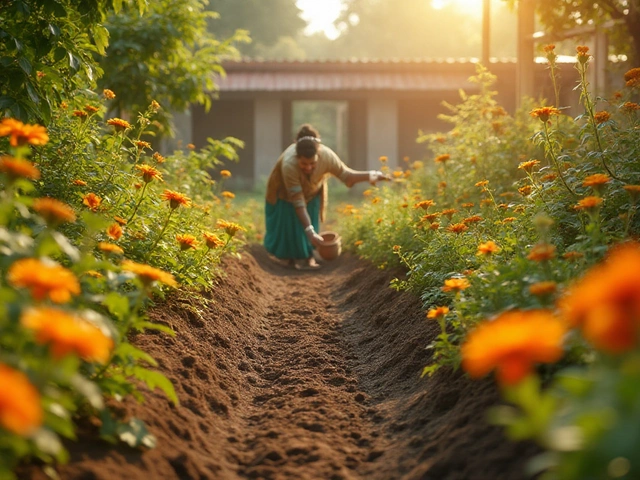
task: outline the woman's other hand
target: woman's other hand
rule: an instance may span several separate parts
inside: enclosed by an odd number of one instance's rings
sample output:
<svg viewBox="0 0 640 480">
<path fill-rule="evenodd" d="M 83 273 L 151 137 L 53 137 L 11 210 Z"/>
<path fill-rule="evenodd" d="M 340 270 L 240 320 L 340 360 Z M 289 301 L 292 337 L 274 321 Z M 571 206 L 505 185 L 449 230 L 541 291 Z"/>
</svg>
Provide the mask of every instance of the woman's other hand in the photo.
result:
<svg viewBox="0 0 640 480">
<path fill-rule="evenodd" d="M 308 228 L 304 231 L 307 237 L 310 242 L 314 247 L 321 246 L 324 244 L 324 239 L 318 234 L 317 234 L 313 228 Z"/>
<path fill-rule="evenodd" d="M 374 185 L 379 181 L 390 181 L 391 177 L 389 175 L 382 173 L 384 172 L 378 171 L 373 170 L 369 172 L 369 182 L 373 185 Z"/>
</svg>

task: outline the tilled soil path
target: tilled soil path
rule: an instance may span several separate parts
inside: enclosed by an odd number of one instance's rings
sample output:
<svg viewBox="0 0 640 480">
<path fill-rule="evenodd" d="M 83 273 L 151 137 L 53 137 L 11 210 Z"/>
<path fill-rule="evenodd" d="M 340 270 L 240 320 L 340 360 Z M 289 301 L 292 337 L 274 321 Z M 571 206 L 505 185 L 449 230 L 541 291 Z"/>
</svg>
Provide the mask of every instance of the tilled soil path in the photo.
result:
<svg viewBox="0 0 640 480">
<path fill-rule="evenodd" d="M 421 368 L 431 360 L 425 347 L 437 333 L 437 324 L 426 321 L 418 299 L 388 288 L 390 273 L 377 270 L 361 260 L 346 255 L 314 272 L 289 270 L 272 262 L 261 247 L 253 247 L 240 258 L 226 261 L 226 274 L 211 291 L 200 297 L 178 292 L 150 311 L 151 318 L 174 328 L 176 337 L 148 333 L 135 337 L 135 343 L 159 360 L 159 369 L 173 381 L 180 399 L 180 406 L 171 405 L 161 393 L 150 392 L 144 405 L 129 401 L 119 407 L 123 415 L 140 417 L 158 438 L 158 448 L 146 451 L 110 446 L 96 439 L 89 426 L 78 443 L 70 444 L 71 463 L 58 469 L 60 479 L 248 479 L 526 479 L 523 466 L 536 451 L 531 445 L 509 443 L 499 429 L 484 422 L 485 409 L 499 400 L 491 381 L 471 382 L 461 374 L 442 370 L 433 377 L 420 379 Z M 34 468 L 27 475 L 32 478 L 45 478 Z"/>
</svg>

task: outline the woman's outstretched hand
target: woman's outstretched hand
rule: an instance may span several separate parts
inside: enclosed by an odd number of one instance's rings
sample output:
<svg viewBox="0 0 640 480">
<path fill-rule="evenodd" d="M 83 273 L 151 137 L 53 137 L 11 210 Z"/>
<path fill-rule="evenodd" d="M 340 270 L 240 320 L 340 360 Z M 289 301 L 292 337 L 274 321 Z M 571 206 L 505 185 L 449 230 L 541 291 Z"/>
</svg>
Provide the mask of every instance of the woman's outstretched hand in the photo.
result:
<svg viewBox="0 0 640 480">
<path fill-rule="evenodd" d="M 391 176 L 380 171 L 373 171 L 373 170 L 369 172 L 369 182 L 373 185 L 374 185 L 379 181 L 389 181 L 391 180 Z"/>
</svg>

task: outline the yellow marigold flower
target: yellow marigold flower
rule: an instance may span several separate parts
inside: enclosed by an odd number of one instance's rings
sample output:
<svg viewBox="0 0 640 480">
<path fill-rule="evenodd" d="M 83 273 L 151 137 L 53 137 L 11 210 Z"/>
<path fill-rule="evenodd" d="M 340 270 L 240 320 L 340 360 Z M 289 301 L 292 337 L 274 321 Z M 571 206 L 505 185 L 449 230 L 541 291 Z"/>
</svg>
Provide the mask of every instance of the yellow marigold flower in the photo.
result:
<svg viewBox="0 0 640 480">
<path fill-rule="evenodd" d="M 135 142 L 135 145 L 139 150 L 150 149 L 152 148 L 150 143 L 146 141 L 139 140 Z"/>
<path fill-rule="evenodd" d="M 10 180 L 14 180 L 18 178 L 26 178 L 34 180 L 39 179 L 41 175 L 39 170 L 31 161 L 5 156 L 0 159 L 0 172 L 3 172 Z"/>
<path fill-rule="evenodd" d="M 40 394 L 25 374 L 4 364 L 0 364 L 0 382 L 5 388 L 0 389 L 0 426 L 5 429 L 17 435 L 27 436 L 39 427 L 43 420 L 43 413 Z"/>
<path fill-rule="evenodd" d="M 594 119 L 596 124 L 601 124 L 606 122 L 610 120 L 611 116 L 610 112 L 604 111 L 599 111 L 594 114 Z"/>
<path fill-rule="evenodd" d="M 579 259 L 584 257 L 584 253 L 575 251 L 567 251 L 561 256 L 565 259 L 571 261 Z"/>
<path fill-rule="evenodd" d="M 421 161 L 415 161 L 411 164 L 411 168 L 415 170 L 418 170 L 424 168 L 424 163 Z"/>
<path fill-rule="evenodd" d="M 456 209 L 444 209 L 446 210 L 442 210 L 441 215 L 448 217 L 449 221 L 453 215 L 454 214 L 458 212 Z"/>
<path fill-rule="evenodd" d="M 475 184 L 476 187 L 480 187 L 482 188 L 486 187 L 489 183 L 489 181 L 487 180 L 482 180 L 484 181 L 480 181 Z"/>
<path fill-rule="evenodd" d="M 437 156 L 436 156 L 434 160 L 436 163 L 440 163 L 444 164 L 449 160 L 451 159 L 450 154 L 442 154 Z"/>
<path fill-rule="evenodd" d="M 392 176 L 397 179 L 398 178 L 403 177 L 403 172 L 401 171 L 395 170 L 397 171 L 393 171 Z"/>
<path fill-rule="evenodd" d="M 461 348 L 463 369 L 473 378 L 481 378 L 496 369 L 498 383 L 505 386 L 517 384 L 529 375 L 535 363 L 554 363 L 563 356 L 563 340 L 566 330 L 565 325 L 548 310 L 530 310 L 528 311 L 511 311 L 503 313 L 494 320 L 481 323 L 476 329 L 470 332 Z"/>
<path fill-rule="evenodd" d="M 427 210 L 430 206 L 434 206 L 435 202 L 432 200 L 424 200 L 415 204 L 414 204 L 413 208 L 417 209 L 420 208 Z"/>
<path fill-rule="evenodd" d="M 222 229 L 232 238 L 238 231 L 245 231 L 245 229 L 237 223 L 225 221 L 226 220 L 219 219 L 216 224 L 216 227 Z"/>
<path fill-rule="evenodd" d="M 125 259 L 122 263 L 123 270 L 131 272 L 137 275 L 140 280 L 146 285 L 148 285 L 155 281 L 171 286 L 176 287 L 177 283 L 172 274 L 145 264 L 141 264 Z"/>
<path fill-rule="evenodd" d="M 453 233 L 458 234 L 462 233 L 468 230 L 468 226 L 463 223 L 458 223 L 450 225 L 447 228 L 448 231 Z"/>
<path fill-rule="evenodd" d="M 523 213 L 526 209 L 527 208 L 523 205 L 518 205 L 513 209 L 515 213 Z"/>
<path fill-rule="evenodd" d="M 69 107 L 68 106 L 67 102 L 63 101 L 59 104 L 59 108 L 63 110 L 65 110 Z"/>
<path fill-rule="evenodd" d="M 77 316 L 55 308 L 44 307 L 40 308 L 29 308 L 21 315 L 20 322 L 26 328 L 34 331 L 36 340 L 39 344 L 49 344 L 53 358 L 61 358 L 72 353 L 87 361 L 95 361 L 103 364 L 108 361 L 114 345 L 113 340 L 107 336 L 96 326 L 84 320 Z"/>
<path fill-rule="evenodd" d="M 120 239 L 123 233 L 123 231 L 121 227 L 118 223 L 113 223 L 115 224 L 112 224 L 108 227 L 106 232 L 108 237 L 116 241 Z"/>
<path fill-rule="evenodd" d="M 594 196 L 589 196 L 580 200 L 574 207 L 577 210 L 593 210 L 599 207 L 603 202 L 602 198 Z"/>
<path fill-rule="evenodd" d="M 51 261 L 43 261 L 33 258 L 26 258 L 15 261 L 9 268 L 7 275 L 8 283 L 14 287 L 28 289 L 31 295 L 37 302 L 48 298 L 55 303 L 68 303 L 71 299 L 72 295 L 77 295 L 81 293 L 80 285 L 75 275 L 69 270 Z"/>
<path fill-rule="evenodd" d="M 158 152 L 155 152 L 152 156 L 153 159 L 159 164 L 163 163 L 165 162 L 165 158 Z"/>
<path fill-rule="evenodd" d="M 380 202 L 381 200 L 381 198 L 379 197 L 374 197 L 371 201 L 372 204 L 376 204 Z"/>
<path fill-rule="evenodd" d="M 640 68 L 633 68 L 629 70 L 624 74 L 624 79 L 626 83 L 626 86 L 632 87 L 640 85 Z"/>
<path fill-rule="evenodd" d="M 363 191 L 363 196 L 370 196 L 373 192 L 374 191 L 370 189 L 366 189 L 368 190 Z"/>
<path fill-rule="evenodd" d="M 124 250 L 119 246 L 108 242 L 99 242 L 97 246 L 102 251 L 108 253 L 112 253 L 118 255 L 122 255 L 124 254 Z"/>
<path fill-rule="evenodd" d="M 553 245 L 545 243 L 539 243 L 532 248 L 530 252 L 527 256 L 527 259 L 534 261 L 539 262 L 547 261 L 554 258 L 555 256 L 556 247 Z"/>
<path fill-rule="evenodd" d="M 14 147 L 30 144 L 36 146 L 40 146 L 46 144 L 49 139 L 45 126 L 25 124 L 15 119 L 9 118 L 5 118 L 0 121 L 0 136 L 10 136 L 10 145 Z"/>
<path fill-rule="evenodd" d="M 473 215 L 462 220 L 461 224 L 462 223 L 466 225 L 477 223 L 482 221 L 483 219 L 481 216 L 477 215 Z"/>
<path fill-rule="evenodd" d="M 169 190 L 165 190 L 162 195 L 163 199 L 168 201 L 171 209 L 175 209 L 182 205 L 183 206 L 187 207 L 191 205 L 191 199 L 185 195 L 178 192 L 173 191 Z"/>
<path fill-rule="evenodd" d="M 44 197 L 45 198 L 39 198 L 34 201 L 33 208 L 49 225 L 56 225 L 67 222 L 75 222 L 76 218 L 74 210 L 68 205 L 56 199 Z"/>
<path fill-rule="evenodd" d="M 229 170 L 221 170 L 220 172 L 220 176 L 223 178 L 227 178 L 231 177 L 232 174 L 231 173 Z"/>
<path fill-rule="evenodd" d="M 74 179 L 72 182 L 73 185 L 78 186 L 86 186 L 87 184 L 88 183 L 80 179 Z"/>
<path fill-rule="evenodd" d="M 116 131 L 121 131 L 126 130 L 131 128 L 131 124 L 127 121 L 123 119 L 117 118 L 112 118 L 107 120 L 107 124 L 115 127 Z"/>
<path fill-rule="evenodd" d="M 102 199 L 95 194 L 93 193 L 87 193 L 83 198 L 83 204 L 88 207 L 91 211 L 96 212 L 101 203 Z"/>
<path fill-rule="evenodd" d="M 83 120 L 87 118 L 88 117 L 88 113 L 86 111 L 82 110 L 75 110 L 72 112 L 73 116 L 74 116 Z"/>
<path fill-rule="evenodd" d="M 553 281 L 542 281 L 533 284 L 529 286 L 529 291 L 532 295 L 539 296 L 543 296 L 550 295 L 555 293 L 557 289 L 557 284 Z"/>
<path fill-rule="evenodd" d="M 128 222 L 127 220 L 123 218 L 118 216 L 114 216 L 113 219 L 121 226 L 123 226 L 127 224 Z"/>
<path fill-rule="evenodd" d="M 181 251 L 192 249 L 197 249 L 198 243 L 194 235 L 186 234 L 177 234 L 176 237 L 176 241 L 179 243 Z"/>
<path fill-rule="evenodd" d="M 101 273 L 95 270 L 88 270 L 83 273 L 86 275 L 95 278 L 102 278 L 103 276 Z"/>
<path fill-rule="evenodd" d="M 185 147 L 190 150 L 194 150 L 196 148 L 194 144 L 190 143 Z"/>
<path fill-rule="evenodd" d="M 501 250 L 499 246 L 493 241 L 489 240 L 488 242 L 482 243 L 478 245 L 477 255 L 485 255 L 489 256 L 495 253 L 497 253 Z"/>
<path fill-rule="evenodd" d="M 547 122 L 551 116 L 555 115 L 559 115 L 561 114 L 560 110 L 554 107 L 547 106 L 543 107 L 537 108 L 530 112 L 530 115 L 535 118 L 539 118 L 543 122 Z"/>
<path fill-rule="evenodd" d="M 449 307 L 445 306 L 438 306 L 440 307 L 433 308 L 428 311 L 427 315 L 426 315 L 428 319 L 438 319 L 447 315 L 450 311 Z"/>
<path fill-rule="evenodd" d="M 604 262 L 590 269 L 578 283 L 571 287 L 564 298 L 559 303 L 562 313 L 572 326 L 581 326 L 584 337 L 598 349 L 612 353 L 621 353 L 637 347 L 640 331 L 640 246 L 636 243 L 628 243 L 613 248 Z"/>
<path fill-rule="evenodd" d="M 354 246 L 358 247 L 362 245 L 364 242 L 362 240 L 358 240 L 354 242 Z"/>
<path fill-rule="evenodd" d="M 150 108 L 154 111 L 158 111 L 161 107 L 159 103 L 155 100 L 152 100 L 151 105 L 150 103 Z"/>
<path fill-rule="evenodd" d="M 231 199 L 235 198 L 235 194 L 229 191 L 223 191 L 221 194 L 224 198 Z"/>
<path fill-rule="evenodd" d="M 532 192 L 533 188 L 531 185 L 526 185 L 518 189 L 518 192 L 523 196 L 527 196 Z"/>
<path fill-rule="evenodd" d="M 104 89 L 103 91 L 103 95 L 106 99 L 110 100 L 115 98 L 116 96 L 114 92 L 112 90 L 108 89 Z"/>
<path fill-rule="evenodd" d="M 162 174 L 159 170 L 152 166 L 151 165 L 142 164 L 134 166 L 139 171 L 139 175 L 143 177 L 142 178 L 145 183 L 148 183 L 155 179 L 159 181 L 163 181 Z"/>
<path fill-rule="evenodd" d="M 539 160 L 534 159 L 528 161 L 522 162 L 518 165 L 518 169 L 522 169 L 529 173 L 536 167 L 540 164 Z"/>
<path fill-rule="evenodd" d="M 379 160 L 382 163 L 386 163 L 388 161 L 388 157 L 386 156 L 381 156 L 380 155 Z"/>
<path fill-rule="evenodd" d="M 585 178 L 583 182 L 583 186 L 592 187 L 599 186 L 607 183 L 611 181 L 611 179 L 608 175 L 604 174 L 594 174 Z"/>
<path fill-rule="evenodd" d="M 216 234 L 209 232 L 203 232 L 203 237 L 205 241 L 206 246 L 210 249 L 214 249 L 215 248 L 224 246 L 225 242 L 220 239 Z"/>
<path fill-rule="evenodd" d="M 451 292 L 459 292 L 470 287 L 471 286 L 467 278 L 453 278 L 444 281 L 444 285 L 441 289 L 445 292 L 453 291 Z"/>
<path fill-rule="evenodd" d="M 438 222 L 433 222 L 435 223 L 431 223 L 431 226 L 430 224 L 429 229 L 434 230 L 438 230 L 440 227 L 440 223 Z"/>
</svg>

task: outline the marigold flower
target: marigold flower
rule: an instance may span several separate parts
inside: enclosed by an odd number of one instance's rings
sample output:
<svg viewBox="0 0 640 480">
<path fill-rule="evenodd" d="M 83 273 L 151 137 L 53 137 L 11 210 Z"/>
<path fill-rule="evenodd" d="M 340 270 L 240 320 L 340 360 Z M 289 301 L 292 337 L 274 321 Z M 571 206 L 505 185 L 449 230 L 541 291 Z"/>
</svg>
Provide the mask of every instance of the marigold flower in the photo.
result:
<svg viewBox="0 0 640 480">
<path fill-rule="evenodd" d="M 127 121 L 123 119 L 117 118 L 112 118 L 107 120 L 107 124 L 115 127 L 116 131 L 121 131 L 126 130 L 131 128 L 131 124 Z"/>
<path fill-rule="evenodd" d="M 419 160 L 415 161 L 411 164 L 411 168 L 414 170 L 418 170 L 424 168 L 424 163 L 421 161 L 417 161 Z"/>
<path fill-rule="evenodd" d="M 518 168 L 530 173 L 532 170 L 540 164 L 539 160 L 534 159 L 529 161 L 521 162 L 518 166 Z"/>
<path fill-rule="evenodd" d="M 95 278 L 102 278 L 103 276 L 101 273 L 95 270 L 88 270 L 83 273 L 86 275 Z"/>
<path fill-rule="evenodd" d="M 450 155 L 451 154 L 443 154 L 436 156 L 434 160 L 436 163 L 440 163 L 444 164 L 451 158 Z"/>
<path fill-rule="evenodd" d="M 421 218 L 421 221 L 424 222 L 428 221 L 429 223 L 433 223 L 433 221 L 437 219 L 440 215 L 439 211 L 435 213 L 423 215 Z"/>
<path fill-rule="evenodd" d="M 74 116 L 81 119 L 82 120 L 86 119 L 88 117 L 88 113 L 86 111 L 82 110 L 75 110 L 72 112 L 73 116 Z"/>
<path fill-rule="evenodd" d="M 547 122 L 551 116 L 556 115 L 560 115 L 561 111 L 554 107 L 546 106 L 544 107 L 536 108 L 530 112 L 530 115 L 535 118 L 539 118 L 543 122 Z"/>
<path fill-rule="evenodd" d="M 527 256 L 527 259 L 534 261 L 539 262 L 547 261 L 554 258 L 555 256 L 556 247 L 553 245 L 545 243 L 539 243 L 532 248 L 530 252 Z"/>
<path fill-rule="evenodd" d="M 533 187 L 530 185 L 526 185 L 524 186 L 519 188 L 518 191 L 522 196 L 527 196 L 532 193 Z"/>
<path fill-rule="evenodd" d="M 434 230 L 434 231 L 439 229 L 440 227 L 440 223 L 438 222 L 433 222 L 429 227 L 429 229 Z"/>
<path fill-rule="evenodd" d="M 596 124 L 601 124 L 606 122 L 610 120 L 611 116 L 610 112 L 604 111 L 599 111 L 594 114 L 594 120 Z"/>
<path fill-rule="evenodd" d="M 395 252 L 399 252 L 401 250 L 401 246 L 399 245 L 394 245 L 392 248 L 393 251 Z"/>
<path fill-rule="evenodd" d="M 454 292 L 459 292 L 470 287 L 471 286 L 467 278 L 453 278 L 444 281 L 444 285 L 441 289 L 445 292 L 453 291 Z"/>
<path fill-rule="evenodd" d="M 142 164 L 140 165 L 136 165 L 135 168 L 139 171 L 139 175 L 141 175 L 145 183 L 149 183 L 154 179 L 161 181 L 163 180 L 161 171 L 150 165 Z"/>
<path fill-rule="evenodd" d="M 362 245 L 364 242 L 362 240 L 358 240 L 354 242 L 354 246 L 358 247 Z"/>
<path fill-rule="evenodd" d="M 631 87 L 640 86 L 640 68 L 633 68 L 624 73 L 624 78 L 626 86 Z"/>
<path fill-rule="evenodd" d="M 495 253 L 498 253 L 501 249 L 494 241 L 490 240 L 488 242 L 482 243 L 478 245 L 477 255 L 485 255 L 489 256 Z"/>
<path fill-rule="evenodd" d="M 448 231 L 453 233 L 458 234 L 462 233 L 468 230 L 468 226 L 463 223 L 458 223 L 450 225 L 447 228 Z"/>
<path fill-rule="evenodd" d="M 159 103 L 155 100 L 152 100 L 151 105 L 150 103 L 150 108 L 154 111 L 158 111 L 161 107 Z"/>
<path fill-rule="evenodd" d="M 224 221 L 226 220 L 219 219 L 216 224 L 216 227 L 222 229 L 232 238 L 238 231 L 245 231 L 245 228 L 236 223 L 232 222 Z"/>
<path fill-rule="evenodd" d="M 554 51 L 555 49 L 555 45 L 553 44 L 549 44 L 544 46 L 543 45 L 543 50 L 545 53 L 549 53 Z"/>
<path fill-rule="evenodd" d="M 224 198 L 231 199 L 235 198 L 235 194 L 229 191 L 223 191 L 221 194 Z"/>
<path fill-rule="evenodd" d="M 640 332 L 640 246 L 636 243 L 627 243 L 612 249 L 604 262 L 590 269 L 584 277 L 571 287 L 565 296 L 560 300 L 559 305 L 564 316 L 571 325 L 581 327 L 584 337 L 598 349 L 612 353 L 620 353 L 630 350 L 637 345 Z"/>
<path fill-rule="evenodd" d="M 465 202 L 467 203 L 462 203 L 460 206 L 463 208 L 473 208 L 475 206 L 474 203 L 470 202 Z"/>
<path fill-rule="evenodd" d="M 99 111 L 99 108 L 92 105 L 86 105 L 84 108 L 85 111 L 90 114 L 93 114 Z"/>
<path fill-rule="evenodd" d="M 112 253 L 118 255 L 122 255 L 124 254 L 124 250 L 119 246 L 108 242 L 99 242 L 97 246 L 102 251 L 108 253 Z"/>
<path fill-rule="evenodd" d="M 449 221 L 453 215 L 454 214 L 458 212 L 458 210 L 454 209 L 444 209 L 446 210 L 442 210 L 441 215 L 444 216 L 448 217 Z"/>
<path fill-rule="evenodd" d="M 220 172 L 220 176 L 223 178 L 227 178 L 231 177 L 232 174 L 231 173 L 229 170 L 221 170 Z"/>
<path fill-rule="evenodd" d="M 194 150 L 196 148 L 194 144 L 190 143 L 185 147 L 190 150 Z"/>
<path fill-rule="evenodd" d="M 489 181 L 488 180 L 484 180 L 476 183 L 475 184 L 476 187 L 480 187 L 482 188 L 486 187 L 489 183 Z"/>
<path fill-rule="evenodd" d="M 33 208 L 49 225 L 53 226 L 67 222 L 75 222 L 76 218 L 74 210 L 68 205 L 56 199 L 44 197 L 45 198 L 39 198 L 34 201 Z"/>
<path fill-rule="evenodd" d="M 502 222 L 504 224 L 510 223 L 518 219 L 515 217 L 507 217 L 503 219 Z"/>
<path fill-rule="evenodd" d="M 108 227 L 106 232 L 108 237 L 116 241 L 120 239 L 123 233 L 123 231 L 121 227 L 118 223 L 113 223 L 115 224 L 112 224 Z"/>
<path fill-rule="evenodd" d="M 25 124 L 13 118 L 5 118 L 0 121 L 0 136 L 10 136 L 10 145 L 14 147 L 30 144 L 36 146 L 40 146 L 46 144 L 49 139 L 45 126 Z"/>
<path fill-rule="evenodd" d="M 158 164 L 164 163 L 165 161 L 165 157 L 164 157 L 158 152 L 154 152 L 154 155 L 153 153 L 152 157 Z"/>
<path fill-rule="evenodd" d="M 415 204 L 414 204 L 413 208 L 417 209 L 420 208 L 427 210 L 430 206 L 434 206 L 435 202 L 432 200 L 424 200 Z"/>
<path fill-rule="evenodd" d="M 427 316 L 428 319 L 437 319 L 445 316 L 450 312 L 449 307 L 445 306 L 439 306 L 428 311 Z"/>
<path fill-rule="evenodd" d="M 39 179 L 41 175 L 39 170 L 33 163 L 27 160 L 5 156 L 0 159 L 0 172 L 2 172 L 12 181 L 18 178 L 26 178 L 34 180 Z"/>
<path fill-rule="evenodd" d="M 395 179 L 403 177 L 404 173 L 402 172 L 404 171 L 398 170 L 395 171 L 394 170 L 392 174 Z"/>
<path fill-rule="evenodd" d="M 584 257 L 584 253 L 575 251 L 567 251 L 561 256 L 565 259 L 571 261 L 579 259 Z"/>
<path fill-rule="evenodd" d="M 466 225 L 477 223 L 482 221 L 483 219 L 481 216 L 477 215 L 473 215 L 462 220 L 461 224 L 462 223 Z"/>
<path fill-rule="evenodd" d="M 557 177 L 557 175 L 552 173 L 550 174 L 546 174 L 540 178 L 544 182 L 550 181 L 548 182 L 554 181 Z"/>
<path fill-rule="evenodd" d="M 635 111 L 640 110 L 640 104 L 634 102 L 630 102 L 626 101 L 621 107 L 624 111 L 631 112 Z"/>
<path fill-rule="evenodd" d="M 176 241 L 179 243 L 181 251 L 192 249 L 197 249 L 198 243 L 194 235 L 187 234 L 176 234 Z"/>
<path fill-rule="evenodd" d="M 0 382 L 5 388 L 0 389 L 0 426 L 5 429 L 15 434 L 25 436 L 30 434 L 42 424 L 43 418 L 43 413 L 40 394 L 25 374 L 4 364 L 0 364 Z"/>
<path fill-rule="evenodd" d="M 640 195 L 640 185 L 626 185 L 622 188 L 624 188 L 630 196 L 634 199 L 638 198 Z"/>
<path fill-rule="evenodd" d="M 603 202 L 602 198 L 594 196 L 589 196 L 580 200 L 574 207 L 577 210 L 593 210 L 599 207 Z"/>
<path fill-rule="evenodd" d="M 8 283 L 14 287 L 28 289 L 31 295 L 36 301 L 40 301 L 48 297 L 53 303 L 68 303 L 71 299 L 72 295 L 77 295 L 81 293 L 80 285 L 75 275 L 69 270 L 51 261 L 43 261 L 33 258 L 26 258 L 15 261 L 9 268 L 7 275 Z"/>
<path fill-rule="evenodd" d="M 578 61 L 582 64 L 584 64 L 589 61 L 590 55 L 588 54 L 589 48 L 590 47 L 585 46 L 577 46 L 576 48 Z"/>
<path fill-rule="evenodd" d="M 103 91 L 103 95 L 106 99 L 110 100 L 115 98 L 116 96 L 114 92 L 112 90 L 108 89 L 104 89 Z"/>
<path fill-rule="evenodd" d="M 95 194 L 93 193 L 87 193 L 83 198 L 83 204 L 88 207 L 91 211 L 96 212 L 101 203 L 102 199 Z"/>
<path fill-rule="evenodd" d="M 78 186 L 86 186 L 87 184 L 88 183 L 80 179 L 74 179 L 72 182 L 73 185 Z"/>
<path fill-rule="evenodd" d="M 607 183 L 611 181 L 611 179 L 608 175 L 604 174 L 594 174 L 585 178 L 583 182 L 583 186 L 594 187 L 602 185 Z"/>
<path fill-rule="evenodd" d="M 220 239 L 216 234 L 209 232 L 203 232 L 203 237 L 205 241 L 206 246 L 210 249 L 215 249 L 215 248 L 224 246 L 225 242 Z"/>
<path fill-rule="evenodd" d="M 386 163 L 388 161 L 388 157 L 386 156 L 381 156 L 380 155 L 379 160 L 382 163 Z"/>
<path fill-rule="evenodd" d="M 379 224 L 383 222 L 383 218 L 379 218 L 376 220 L 376 224 Z"/>
<path fill-rule="evenodd" d="M 177 283 L 172 274 L 145 264 L 141 264 L 125 259 L 122 263 L 122 269 L 136 274 L 143 284 L 148 285 L 156 281 L 170 286 L 177 287 Z"/>
<path fill-rule="evenodd" d="M 49 344 L 53 358 L 61 358 L 72 353 L 87 361 L 95 361 L 103 364 L 108 361 L 114 345 L 113 340 L 107 336 L 96 326 L 77 316 L 55 308 L 47 307 L 40 308 L 29 308 L 21 315 L 20 322 L 26 328 L 34 331 L 36 341 L 41 344 Z"/>
<path fill-rule="evenodd" d="M 529 291 L 532 295 L 539 296 L 543 296 L 552 294 L 556 292 L 557 286 L 556 282 L 552 281 L 542 281 L 529 285 Z"/>
<path fill-rule="evenodd" d="M 173 191 L 169 190 L 165 190 L 162 195 L 163 199 L 168 201 L 171 209 L 175 209 L 182 205 L 183 206 L 187 207 L 191 205 L 191 200 L 185 195 L 178 192 Z"/>
<path fill-rule="evenodd" d="M 532 371 L 535 363 L 554 363 L 563 356 L 563 340 L 566 330 L 565 325 L 548 310 L 530 310 L 528 311 L 511 311 L 503 313 L 494 320 L 481 323 L 476 329 L 470 332 L 461 348 L 463 369 L 473 378 L 479 378 L 496 369 L 498 383 L 505 386 L 515 385 L 528 376 Z"/>
<path fill-rule="evenodd" d="M 127 220 L 123 218 L 118 216 L 114 216 L 113 219 L 121 226 L 123 226 L 127 224 L 128 222 Z"/>
</svg>

